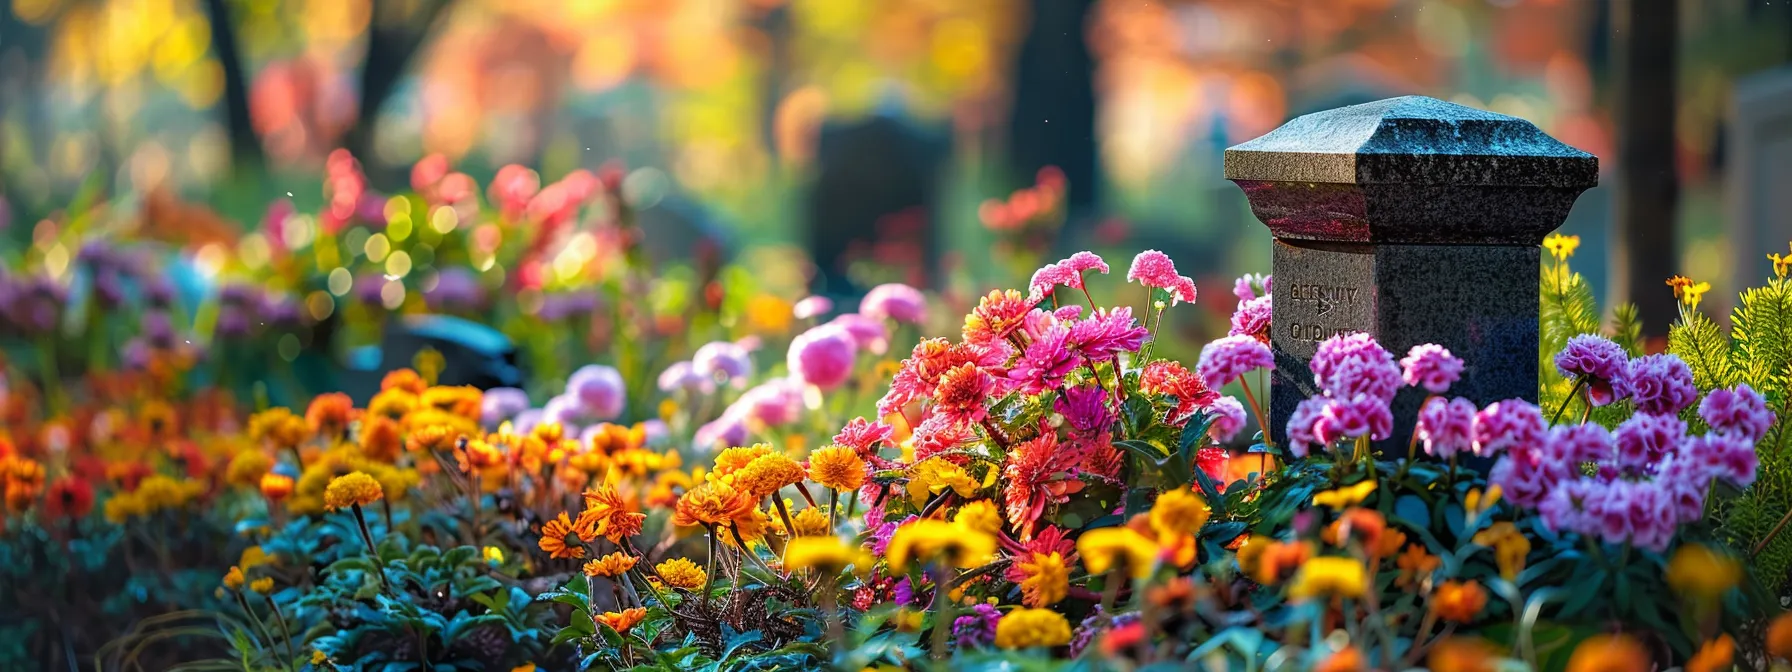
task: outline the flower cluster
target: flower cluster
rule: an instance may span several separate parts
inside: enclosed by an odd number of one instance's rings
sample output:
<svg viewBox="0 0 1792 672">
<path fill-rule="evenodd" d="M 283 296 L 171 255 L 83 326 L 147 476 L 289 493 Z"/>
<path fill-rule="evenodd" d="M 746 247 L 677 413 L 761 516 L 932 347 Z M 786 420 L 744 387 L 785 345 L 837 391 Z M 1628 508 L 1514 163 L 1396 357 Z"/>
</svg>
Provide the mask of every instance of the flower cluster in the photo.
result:
<svg viewBox="0 0 1792 672">
<path fill-rule="evenodd" d="M 1394 430 L 1390 403 L 1403 384 L 1421 386 L 1434 395 L 1446 392 L 1463 365 L 1445 349 L 1429 344 L 1415 347 L 1406 359 L 1397 364 L 1392 355 L 1366 333 L 1338 334 L 1321 342 L 1309 366 L 1321 394 L 1302 401 L 1290 416 L 1287 426 L 1290 451 L 1297 456 L 1305 456 L 1314 445 L 1329 446 L 1343 439 L 1388 439 Z"/>
</svg>

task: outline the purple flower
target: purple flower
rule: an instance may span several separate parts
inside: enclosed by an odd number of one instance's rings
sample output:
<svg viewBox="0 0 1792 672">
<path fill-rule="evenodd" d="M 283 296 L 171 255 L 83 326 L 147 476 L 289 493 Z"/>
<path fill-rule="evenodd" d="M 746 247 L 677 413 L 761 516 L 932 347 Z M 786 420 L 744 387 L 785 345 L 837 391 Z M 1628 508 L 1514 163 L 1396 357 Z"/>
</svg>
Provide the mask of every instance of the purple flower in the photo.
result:
<svg viewBox="0 0 1792 672">
<path fill-rule="evenodd" d="M 424 293 L 425 303 L 433 310 L 474 310 L 485 304 L 485 289 L 471 270 L 458 266 L 451 266 L 442 270 L 435 276 L 435 285 Z"/>
<path fill-rule="evenodd" d="M 1272 295 L 1265 295 L 1240 302 L 1231 317 L 1231 328 L 1228 335 L 1246 335 L 1267 341 L 1270 335 L 1272 308 Z"/>
<path fill-rule="evenodd" d="M 668 366 L 657 378 L 657 385 L 660 390 L 668 393 L 682 390 L 688 392 L 706 394 L 714 393 L 714 383 L 712 379 L 698 374 L 690 361 L 680 361 Z"/>
<path fill-rule="evenodd" d="M 969 614 L 958 616 L 954 621 L 952 630 L 957 647 L 962 648 L 983 647 L 993 644 L 1000 613 L 994 606 L 986 603 L 978 603 L 971 608 Z"/>
<path fill-rule="evenodd" d="M 1591 491 L 1598 486 L 1591 478 L 1580 477 L 1560 482 L 1536 507 L 1546 526 L 1557 532 L 1567 532 L 1586 533 L 1588 529 L 1586 520 L 1588 497 Z"/>
<path fill-rule="evenodd" d="M 499 426 L 504 421 L 512 419 L 530 407 L 528 395 L 522 389 L 507 387 L 498 387 L 485 390 L 481 400 L 481 423 L 488 428 Z"/>
<path fill-rule="evenodd" d="M 1216 391 L 1247 373 L 1259 369 L 1273 370 L 1275 366 L 1274 357 L 1267 345 L 1250 336 L 1227 336 L 1209 343 L 1203 348 L 1197 366 L 1197 371 L 1205 385 L 1210 389 Z"/>
<path fill-rule="evenodd" d="M 1622 380 L 1628 360 L 1628 354 L 1617 344 L 1601 336 L 1588 334 L 1572 337 L 1555 359 L 1556 368 L 1565 377 L 1575 380 L 1587 390 L 1588 398 L 1594 406 L 1608 405 L 1619 398 L 1613 385 Z"/>
<path fill-rule="evenodd" d="M 824 315 L 833 309 L 834 304 L 832 300 L 824 296 L 812 295 L 799 300 L 793 307 L 793 316 L 797 319 L 807 319 Z"/>
<path fill-rule="evenodd" d="M 1488 481 L 1501 487 L 1505 497 L 1516 505 L 1528 508 L 1535 508 L 1543 501 L 1557 483 L 1548 472 L 1522 453 L 1512 453 L 1500 457 L 1489 472 Z"/>
<path fill-rule="evenodd" d="M 1427 454 L 1439 458 L 1448 459 L 1461 452 L 1471 450 L 1473 445 L 1472 434 L 1475 415 L 1477 410 L 1472 402 L 1460 397 L 1448 400 L 1439 397 L 1428 400 L 1419 411 L 1415 428 Z"/>
<path fill-rule="evenodd" d="M 1616 467 L 1636 473 L 1647 473 L 1660 463 L 1686 438 L 1686 423 L 1673 416 L 1638 413 L 1618 426 L 1614 434 L 1616 449 Z"/>
<path fill-rule="evenodd" d="M 756 421 L 768 426 L 780 426 L 796 420 L 803 409 L 803 387 L 790 379 L 774 379 L 761 384 L 747 391 L 731 406 L 731 410 L 737 410 L 743 419 Z"/>
<path fill-rule="evenodd" d="M 1541 463 L 1559 471 L 1562 476 L 1578 475 L 1580 465 L 1591 462 L 1602 462 L 1610 459 L 1613 454 L 1613 439 L 1611 433 L 1599 424 L 1584 424 L 1564 425 L 1551 428 L 1542 446 L 1541 453 Z"/>
<path fill-rule="evenodd" d="M 1301 401 L 1290 415 L 1286 427 L 1288 443 L 1287 447 L 1293 457 L 1302 458 L 1307 456 L 1310 445 L 1324 445 L 1315 433 L 1315 424 L 1322 418 L 1327 399 L 1320 397 L 1313 397 Z"/>
<path fill-rule="evenodd" d="M 1699 405 L 1699 414 L 1714 431 L 1744 438 L 1752 443 L 1760 440 L 1776 420 L 1775 414 L 1767 408 L 1765 399 L 1745 383 L 1731 389 L 1721 388 L 1711 391 Z"/>
<path fill-rule="evenodd" d="M 1259 274 L 1246 274 L 1236 279 L 1234 283 L 1233 292 L 1241 303 L 1270 294 L 1270 276 Z M 1257 288 L 1262 288 L 1262 294 L 1258 293 Z"/>
<path fill-rule="evenodd" d="M 1211 420 L 1208 431 L 1210 438 L 1217 443 L 1225 443 L 1233 440 L 1246 424 L 1247 416 L 1243 405 L 1235 397 L 1221 396 L 1206 408 L 1206 412 Z"/>
<path fill-rule="evenodd" d="M 1076 355 L 1067 345 L 1070 330 L 1060 325 L 1047 330 L 1027 346 L 1024 352 L 1007 374 L 1010 379 L 1017 382 L 1021 391 L 1027 394 L 1041 394 L 1061 387 L 1066 376 L 1077 368 L 1079 361 Z"/>
<path fill-rule="evenodd" d="M 842 327 L 850 333 L 859 348 L 864 349 L 876 355 L 884 355 L 889 349 L 889 335 L 886 323 L 881 320 L 876 320 L 857 313 L 848 313 L 836 317 L 828 323 Z"/>
<path fill-rule="evenodd" d="M 1618 394 L 1634 399 L 1638 412 L 1659 415 L 1672 415 L 1691 405 L 1699 397 L 1691 371 L 1678 356 L 1670 354 L 1658 354 L 1639 357 L 1630 361 L 1618 385 Z"/>
<path fill-rule="evenodd" d="M 1415 346 L 1409 351 L 1408 356 L 1400 361 L 1403 371 L 1403 379 L 1408 386 L 1422 387 L 1432 394 L 1442 394 L 1448 391 L 1449 387 L 1460 378 L 1464 363 L 1444 347 L 1434 344 L 1424 344 Z"/>
<path fill-rule="evenodd" d="M 1638 547 L 1657 552 L 1666 551 L 1678 527 L 1675 516 L 1674 497 L 1656 481 L 1639 481 L 1630 484 L 1628 503 L 1632 543 Z"/>
<path fill-rule="evenodd" d="M 1084 357 L 1093 362 L 1113 362 L 1120 352 L 1138 352 L 1150 331 L 1135 323 L 1130 306 L 1111 309 L 1097 309 L 1089 318 L 1073 323 L 1070 328 L 1069 343 Z"/>
<path fill-rule="evenodd" d="M 753 370 L 753 365 L 749 352 L 743 347 L 735 343 L 716 341 L 701 346 L 693 355 L 692 364 L 694 371 L 717 382 L 729 382 L 737 388 L 744 387 Z"/>
<path fill-rule="evenodd" d="M 627 400 L 625 383 L 619 371 L 612 367 L 592 364 L 580 368 L 569 377 L 567 385 L 567 395 L 576 398 L 584 410 L 597 420 L 608 421 L 619 417 L 625 409 Z"/>
<path fill-rule="evenodd" d="M 1088 436 L 1105 433 L 1112 427 L 1118 416 L 1109 408 L 1107 391 L 1095 384 L 1087 384 L 1080 386 L 1066 387 L 1054 404 L 1054 410 L 1065 417 L 1066 422 L 1077 435 Z"/>
<path fill-rule="evenodd" d="M 873 287 L 860 302 L 859 312 L 874 319 L 890 319 L 901 323 L 918 324 L 925 319 L 926 310 L 925 297 L 919 290 L 907 285 L 896 283 L 889 283 Z"/>
<path fill-rule="evenodd" d="M 513 431 L 520 433 L 528 433 L 542 422 L 545 415 L 545 409 L 525 409 L 517 414 L 512 421 Z"/>
<path fill-rule="evenodd" d="M 592 292 L 563 292 L 544 296 L 536 316 L 543 320 L 552 322 L 589 315 L 597 309 L 599 301 L 598 296 Z"/>
<path fill-rule="evenodd" d="M 1699 465 L 1698 471 L 1706 478 L 1720 478 L 1740 488 L 1746 488 L 1754 482 L 1757 476 L 1758 456 L 1751 441 L 1732 435 L 1714 432 L 1698 437 L 1694 437 L 1683 446 L 1683 455 L 1690 461 Z M 1695 483 L 1700 488 L 1704 488 L 1704 483 Z"/>
<path fill-rule="evenodd" d="M 1540 444 L 1542 440 L 1546 424 L 1539 407 L 1519 399 L 1509 399 L 1491 404 L 1476 414 L 1473 429 L 1473 450 L 1476 455 L 1486 457 L 1496 455 L 1503 451 L 1519 448 L 1528 450 Z"/>
<path fill-rule="evenodd" d="M 539 417 L 539 422 L 546 423 L 555 423 L 563 425 L 571 425 L 587 417 L 587 411 L 576 397 L 570 394 L 566 394 L 551 398 L 544 404 Z"/>
<path fill-rule="evenodd" d="M 792 340 L 787 353 L 787 364 L 792 374 L 804 382 L 825 391 L 835 389 L 851 377 L 855 365 L 858 345 L 852 334 L 843 325 L 827 324 L 807 330 Z"/>
<path fill-rule="evenodd" d="M 1632 523 L 1630 500 L 1633 486 L 1629 481 L 1616 480 L 1603 482 L 1596 481 L 1588 494 L 1586 502 L 1587 517 L 1585 526 L 1589 535 L 1596 536 L 1608 543 L 1622 543 L 1631 537 Z"/>
<path fill-rule="evenodd" d="M 694 443 L 697 448 L 703 450 L 712 450 L 719 446 L 728 447 L 742 445 L 748 437 L 748 429 L 743 415 L 730 409 L 731 412 L 726 412 L 720 417 L 698 428 L 694 436 Z"/>
<path fill-rule="evenodd" d="M 1393 418 L 1387 401 L 1367 394 L 1358 394 L 1348 399 L 1332 399 L 1325 404 L 1321 417 L 1315 424 L 1315 433 L 1323 442 L 1330 443 L 1340 438 L 1354 438 L 1368 436 L 1374 440 L 1386 440 L 1392 433 Z"/>
</svg>

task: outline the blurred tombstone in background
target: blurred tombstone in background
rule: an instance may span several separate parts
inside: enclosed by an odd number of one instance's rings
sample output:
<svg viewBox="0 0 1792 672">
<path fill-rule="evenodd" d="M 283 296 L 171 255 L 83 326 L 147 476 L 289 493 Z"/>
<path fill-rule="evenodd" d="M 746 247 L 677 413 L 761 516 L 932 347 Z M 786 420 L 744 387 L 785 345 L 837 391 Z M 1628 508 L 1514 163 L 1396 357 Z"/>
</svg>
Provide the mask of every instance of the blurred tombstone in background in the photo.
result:
<svg viewBox="0 0 1792 672">
<path fill-rule="evenodd" d="M 1730 167 L 1727 195 L 1734 278 L 1732 286 L 1738 288 L 1758 286 L 1769 269 L 1766 254 L 1788 254 L 1788 241 L 1792 241 L 1792 192 L 1786 188 L 1792 184 L 1792 67 L 1780 67 L 1739 80 L 1733 90 L 1726 150 Z"/>
<path fill-rule="evenodd" d="M 378 391 L 381 379 L 388 371 L 416 366 L 419 354 L 431 350 L 440 354 L 437 384 L 452 386 L 470 385 L 481 389 L 522 386 L 523 376 L 518 364 L 518 349 L 509 338 L 493 328 L 457 317 L 441 315 L 408 315 L 394 320 L 387 328 L 380 346 L 360 349 L 350 355 L 348 366 L 340 382 L 341 389 L 363 403 Z"/>
<path fill-rule="evenodd" d="M 938 237 L 936 217 L 940 174 L 950 149 L 944 135 L 912 124 L 886 111 L 858 121 L 825 123 L 819 137 L 815 180 L 806 201 L 809 251 L 818 268 L 814 290 L 818 293 L 843 296 L 856 294 L 882 282 L 903 282 L 919 286 L 929 285 L 936 269 Z"/>
<path fill-rule="evenodd" d="M 693 262 L 701 269 L 714 269 L 733 252 L 726 224 L 697 202 L 672 194 L 644 207 L 636 213 L 636 222 L 641 231 L 641 244 L 655 267 L 686 260 Z"/>
</svg>

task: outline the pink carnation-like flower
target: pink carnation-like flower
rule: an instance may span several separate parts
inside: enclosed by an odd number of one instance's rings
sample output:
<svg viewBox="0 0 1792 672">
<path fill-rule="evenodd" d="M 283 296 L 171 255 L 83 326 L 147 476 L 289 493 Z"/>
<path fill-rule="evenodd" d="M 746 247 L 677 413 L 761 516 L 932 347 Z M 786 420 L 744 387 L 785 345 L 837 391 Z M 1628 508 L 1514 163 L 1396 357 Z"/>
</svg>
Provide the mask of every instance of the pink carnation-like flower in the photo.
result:
<svg viewBox="0 0 1792 672">
<path fill-rule="evenodd" d="M 1740 488 L 1746 488 L 1754 482 L 1757 476 L 1758 458 L 1753 442 L 1738 436 L 1714 432 L 1689 440 L 1683 447 L 1683 454 L 1700 465 L 1706 477 L 1722 479 Z"/>
<path fill-rule="evenodd" d="M 1746 439 L 1751 443 L 1759 441 L 1771 427 L 1775 419 L 1775 414 L 1767 408 L 1765 399 L 1744 382 L 1732 389 L 1721 388 L 1711 391 L 1699 405 L 1699 414 L 1714 431 L 1737 436 Z"/>
<path fill-rule="evenodd" d="M 1436 344 L 1421 344 L 1413 347 L 1405 358 L 1400 361 L 1403 372 L 1403 379 L 1408 386 L 1422 387 L 1432 394 L 1442 394 L 1448 391 L 1449 387 L 1459 379 L 1464 366 L 1463 361 L 1452 355 L 1448 349 Z"/>
<path fill-rule="evenodd" d="M 1177 303 L 1194 303 L 1196 299 L 1196 288 L 1192 279 L 1177 273 L 1174 262 L 1165 254 L 1156 250 L 1145 250 L 1135 256 L 1127 276 L 1129 282 L 1135 281 L 1147 287 L 1164 289 L 1170 292 L 1173 305 Z"/>
<path fill-rule="evenodd" d="M 1287 447 L 1291 455 L 1298 458 L 1306 458 L 1310 446 L 1318 445 L 1324 447 L 1315 432 L 1315 425 L 1323 416 L 1326 400 L 1322 397 L 1313 397 L 1301 401 L 1290 415 L 1286 425 Z"/>
<path fill-rule="evenodd" d="M 1542 463 L 1558 470 L 1565 476 L 1577 475 L 1582 464 L 1591 462 L 1595 463 L 1609 460 L 1613 454 L 1613 440 L 1610 432 L 1600 425 L 1587 423 L 1552 427 L 1544 440 L 1540 456 Z"/>
<path fill-rule="evenodd" d="M 1632 398 L 1639 412 L 1657 415 L 1672 415 L 1689 406 L 1699 398 L 1690 369 L 1678 356 L 1671 354 L 1657 354 L 1639 357 L 1630 361 L 1618 385 L 1618 395 Z"/>
<path fill-rule="evenodd" d="M 1619 425 L 1613 435 L 1617 451 L 1614 467 L 1634 473 L 1646 473 L 1659 464 L 1686 439 L 1686 423 L 1673 416 L 1638 413 Z"/>
<path fill-rule="evenodd" d="M 875 319 L 890 319 L 901 323 L 918 324 L 925 319 L 926 307 L 924 294 L 913 287 L 898 283 L 889 283 L 873 287 L 860 302 L 859 313 Z"/>
<path fill-rule="evenodd" d="M 1275 366 L 1274 357 L 1268 346 L 1249 336 L 1227 336 L 1209 343 L 1203 348 L 1197 366 L 1197 371 L 1207 388 L 1216 390 L 1249 372 L 1260 369 L 1274 370 Z"/>
<path fill-rule="evenodd" d="M 887 325 L 881 320 L 873 319 L 857 313 L 846 313 L 838 316 L 828 323 L 845 328 L 851 335 L 859 348 L 864 349 L 876 355 L 882 355 L 888 352 L 889 344 L 889 335 Z"/>
<path fill-rule="evenodd" d="M 804 382 L 826 391 L 834 389 L 850 378 L 855 365 L 858 345 L 852 334 L 845 327 L 831 323 L 807 330 L 792 340 L 787 355 L 787 364 L 792 374 Z"/>
<path fill-rule="evenodd" d="M 1505 498 L 1516 505 L 1528 508 L 1535 508 L 1543 501 L 1558 481 L 1547 471 L 1521 454 L 1507 454 L 1498 459 L 1489 473 L 1488 481 L 1501 487 Z"/>
<path fill-rule="evenodd" d="M 946 451 L 955 449 L 975 439 L 976 435 L 975 429 L 970 425 L 958 422 L 954 418 L 938 413 L 929 414 L 913 431 L 913 442 L 916 462 L 924 460 Z M 955 463 L 964 463 L 967 459 L 961 455 L 948 458 Z"/>
<path fill-rule="evenodd" d="M 1269 342 L 1272 310 L 1272 296 L 1267 294 L 1263 296 L 1241 301 L 1231 316 L 1231 328 L 1228 335 L 1247 335 L 1265 342 Z"/>
<path fill-rule="evenodd" d="M 1614 385 L 1623 378 L 1629 355 L 1617 344 L 1601 336 L 1588 334 L 1572 337 L 1555 359 L 1556 368 L 1564 377 L 1575 380 L 1585 388 L 1592 404 L 1596 406 L 1607 405 L 1619 399 Z"/>
<path fill-rule="evenodd" d="M 1446 399 L 1439 397 L 1428 400 L 1421 408 L 1417 416 L 1416 430 L 1427 454 L 1438 458 L 1447 459 L 1459 453 L 1473 449 L 1472 428 L 1477 410 L 1472 402 L 1464 398 Z"/>
<path fill-rule="evenodd" d="M 748 390 L 730 407 L 730 411 L 740 413 L 743 419 L 755 420 L 767 426 L 775 427 L 793 422 L 800 416 L 803 406 L 803 388 L 794 381 L 784 377 L 765 382 Z"/>
<path fill-rule="evenodd" d="M 1476 414 L 1473 428 L 1474 452 L 1477 456 L 1489 457 L 1514 448 L 1530 449 L 1541 443 L 1546 424 L 1539 407 L 1519 399 L 1509 399 L 1491 404 Z"/>
<path fill-rule="evenodd" d="M 812 295 L 799 300 L 793 307 L 793 316 L 798 320 L 813 318 L 827 313 L 833 309 L 834 304 L 832 300 L 827 297 L 818 295 Z"/>
<path fill-rule="evenodd" d="M 1270 292 L 1270 276 L 1259 274 L 1246 274 L 1234 280 L 1233 293 L 1241 303 L 1262 296 L 1268 296 Z M 1264 289 L 1261 294 L 1256 291 L 1260 286 Z"/>
<path fill-rule="evenodd" d="M 703 345 L 693 354 L 692 365 L 695 372 L 719 382 L 729 382 L 737 388 L 744 387 L 753 370 L 753 365 L 749 351 L 740 344 L 722 341 L 716 341 Z"/>
<path fill-rule="evenodd" d="M 1186 303 L 1192 304 L 1197 301 L 1198 291 L 1193 279 L 1186 276 L 1179 276 L 1175 284 L 1168 288 L 1172 298 L 1171 305 Z"/>
<path fill-rule="evenodd" d="M 1676 521 L 1681 523 L 1694 522 L 1703 517 L 1705 496 L 1713 475 L 1710 468 L 1696 460 L 1691 453 L 1703 451 L 1702 445 L 1706 437 L 1692 437 L 1683 447 L 1681 453 L 1672 455 L 1657 468 L 1656 481 L 1662 484 L 1672 500 L 1671 505 Z"/>
<path fill-rule="evenodd" d="M 1135 353 L 1139 351 L 1150 332 L 1135 322 L 1130 306 L 1111 309 L 1098 309 L 1089 318 L 1072 323 L 1068 343 L 1080 354 L 1092 362 L 1113 362 L 1120 352 Z"/>
<path fill-rule="evenodd" d="M 1675 519 L 1673 497 L 1660 483 L 1653 481 L 1639 481 L 1630 484 L 1628 503 L 1631 534 L 1630 541 L 1637 547 L 1657 552 L 1664 552 L 1670 544 L 1678 526 Z"/>
<path fill-rule="evenodd" d="M 620 372 L 616 368 L 600 365 L 587 365 L 574 372 L 568 379 L 567 394 L 577 399 L 583 410 L 596 420 L 611 420 L 620 416 L 626 405 L 626 388 Z"/>
<path fill-rule="evenodd" d="M 862 456 L 875 453 L 879 445 L 889 442 L 893 434 L 893 427 L 881 421 L 869 421 L 861 416 L 849 421 L 832 439 L 834 445 L 850 448 Z"/>
<path fill-rule="evenodd" d="M 1393 356 L 1370 336 L 1361 332 L 1336 335 L 1321 342 L 1310 364 L 1316 383 L 1326 395 L 1343 398 L 1362 393 L 1390 401 L 1401 386 L 1401 371 Z"/>
<path fill-rule="evenodd" d="M 1105 390 L 1094 384 L 1063 388 L 1061 396 L 1054 402 L 1054 410 L 1064 416 L 1066 423 L 1074 434 L 1085 436 L 1092 436 L 1105 433 L 1111 429 L 1118 416 L 1108 405 L 1109 396 Z"/>
<path fill-rule="evenodd" d="M 1242 403 L 1232 396 L 1221 396 L 1207 407 L 1206 411 L 1211 420 L 1208 431 L 1210 438 L 1217 443 L 1231 442 L 1245 426 L 1247 419 L 1246 411 Z"/>
<path fill-rule="evenodd" d="M 1008 373 L 1008 378 L 1019 384 L 1019 389 L 1026 394 L 1039 394 L 1057 389 L 1062 386 L 1064 378 L 1077 368 L 1079 361 L 1077 355 L 1067 346 L 1070 330 L 1062 326 L 1055 326 L 1048 329 L 1027 346 L 1023 354 L 1015 363 Z"/>
<path fill-rule="evenodd" d="M 1387 401 L 1367 394 L 1358 394 L 1348 399 L 1332 399 L 1324 407 L 1321 419 L 1315 424 L 1315 433 L 1328 444 L 1339 438 L 1353 438 L 1368 436 L 1374 440 L 1384 440 L 1392 435 L 1393 418 Z"/>
<path fill-rule="evenodd" d="M 1109 272 L 1109 267 L 1102 258 L 1089 251 L 1080 251 L 1065 259 L 1043 267 L 1036 271 L 1029 284 L 1031 300 L 1038 301 L 1051 292 L 1055 286 L 1062 285 L 1075 289 L 1082 289 L 1086 286 L 1082 273 L 1092 269 L 1104 274 Z"/>
<path fill-rule="evenodd" d="M 1592 490 L 1597 487 L 1591 478 L 1578 477 L 1560 482 L 1537 506 L 1546 526 L 1557 532 L 1567 532 L 1584 533 L 1588 532 L 1587 521 L 1588 497 Z"/>
</svg>

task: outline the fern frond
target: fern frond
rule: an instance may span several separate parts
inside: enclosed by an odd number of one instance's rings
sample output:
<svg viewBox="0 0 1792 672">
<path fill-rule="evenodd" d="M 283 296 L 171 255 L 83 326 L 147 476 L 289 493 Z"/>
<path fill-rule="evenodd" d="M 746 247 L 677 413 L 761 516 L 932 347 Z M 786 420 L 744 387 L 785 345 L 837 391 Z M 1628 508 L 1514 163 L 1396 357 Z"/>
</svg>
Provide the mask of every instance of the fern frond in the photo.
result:
<svg viewBox="0 0 1792 672">
<path fill-rule="evenodd" d="M 1642 325 L 1636 304 L 1630 302 L 1623 302 L 1614 306 L 1611 327 L 1611 339 L 1622 347 L 1633 357 L 1643 354 Z"/>
<path fill-rule="evenodd" d="M 1714 321 L 1696 311 L 1683 309 L 1679 320 L 1669 328 L 1668 352 L 1679 356 L 1691 368 L 1698 389 L 1705 390 L 1727 386 L 1731 383 L 1736 369 L 1731 360 L 1731 343 Z"/>
<path fill-rule="evenodd" d="M 1543 351 L 1552 354 L 1561 350 L 1570 338 L 1579 334 L 1598 333 L 1600 322 L 1598 305 L 1591 288 L 1583 276 L 1570 270 L 1564 261 L 1544 267 L 1540 283 L 1540 345 Z"/>
<path fill-rule="evenodd" d="M 1792 370 L 1792 284 L 1781 278 L 1772 278 L 1766 286 L 1744 290 L 1739 304 L 1732 313 L 1732 337 L 1736 344 L 1741 367 L 1740 378 L 1758 391 L 1771 397 L 1786 394 L 1788 387 L 1788 375 Z"/>
</svg>

